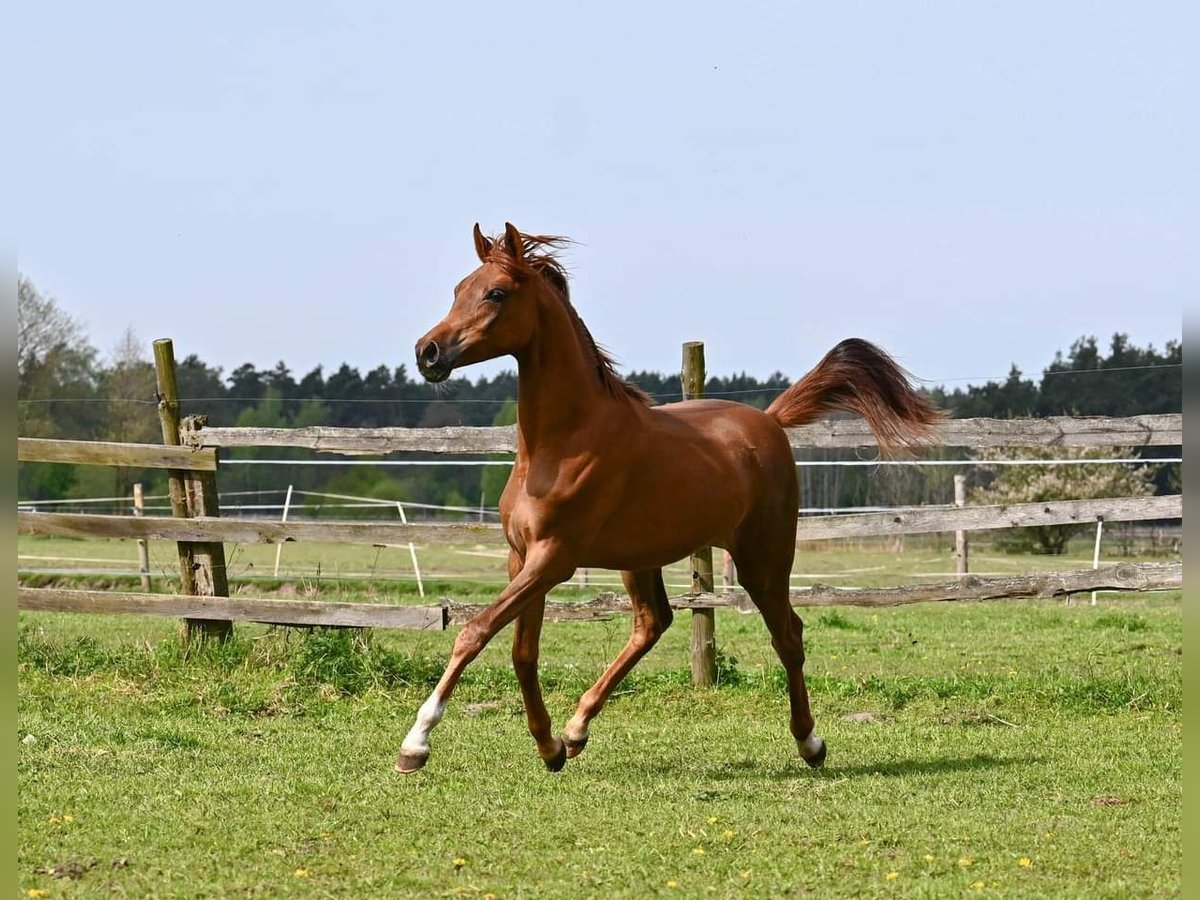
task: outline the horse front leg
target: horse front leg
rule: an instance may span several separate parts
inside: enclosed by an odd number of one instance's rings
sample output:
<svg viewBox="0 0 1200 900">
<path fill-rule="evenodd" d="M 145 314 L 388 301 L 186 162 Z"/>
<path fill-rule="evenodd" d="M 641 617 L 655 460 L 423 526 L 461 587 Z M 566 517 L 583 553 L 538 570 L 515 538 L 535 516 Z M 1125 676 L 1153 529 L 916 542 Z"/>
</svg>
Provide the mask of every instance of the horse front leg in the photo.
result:
<svg viewBox="0 0 1200 900">
<path fill-rule="evenodd" d="M 554 772 L 561 771 L 567 759 L 565 743 L 553 735 L 550 717 L 543 700 L 538 675 L 539 646 L 545 608 L 545 595 L 532 599 L 519 614 L 514 623 L 512 654 L 514 670 L 522 693 L 529 730 L 537 745 L 539 755 L 548 769 Z M 509 556 L 509 576 L 511 581 L 521 570 L 523 563 L 516 551 L 512 549 Z"/>
<path fill-rule="evenodd" d="M 611 693 L 649 650 L 670 625 L 673 617 L 660 569 L 635 572 L 622 572 L 622 578 L 631 599 L 632 613 L 632 633 L 626 645 L 593 686 L 581 698 L 575 714 L 564 729 L 563 736 L 568 758 L 575 757 L 585 749 L 588 739 L 589 722 L 598 715 Z"/>
<path fill-rule="evenodd" d="M 443 717 L 450 698 L 466 667 L 504 626 L 515 619 L 534 601 L 542 600 L 550 588 L 569 577 L 573 568 L 554 545 L 543 544 L 530 547 L 526 557 L 526 564 L 490 607 L 472 618 L 463 628 L 456 638 L 449 663 L 437 685 L 419 709 L 414 724 L 404 739 L 396 761 L 396 770 L 405 774 L 415 772 L 425 765 L 430 754 L 429 735 Z"/>
</svg>

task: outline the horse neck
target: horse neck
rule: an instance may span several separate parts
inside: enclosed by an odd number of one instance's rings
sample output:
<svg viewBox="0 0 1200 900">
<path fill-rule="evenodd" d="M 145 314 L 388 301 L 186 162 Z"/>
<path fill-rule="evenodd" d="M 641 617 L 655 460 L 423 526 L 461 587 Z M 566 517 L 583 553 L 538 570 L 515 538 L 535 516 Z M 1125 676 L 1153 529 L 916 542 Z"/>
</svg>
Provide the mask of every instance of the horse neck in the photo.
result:
<svg viewBox="0 0 1200 900">
<path fill-rule="evenodd" d="M 610 416 L 618 413 L 623 403 L 608 391 L 598 375 L 593 352 L 572 320 L 572 315 L 561 302 L 548 298 L 540 307 L 537 335 L 518 357 L 518 434 L 520 448 L 527 452 L 548 451 L 580 430 L 598 415 Z"/>
</svg>

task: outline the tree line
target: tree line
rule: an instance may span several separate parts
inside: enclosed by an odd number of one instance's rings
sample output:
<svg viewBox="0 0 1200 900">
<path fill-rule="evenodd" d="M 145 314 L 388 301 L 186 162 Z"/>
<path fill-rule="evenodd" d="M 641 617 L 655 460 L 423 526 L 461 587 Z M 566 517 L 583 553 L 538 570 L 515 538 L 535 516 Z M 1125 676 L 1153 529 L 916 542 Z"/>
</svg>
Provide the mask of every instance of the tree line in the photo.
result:
<svg viewBox="0 0 1200 900">
<path fill-rule="evenodd" d="M 434 389 L 402 365 L 382 365 L 365 372 L 345 363 L 328 371 L 321 365 L 304 374 L 294 373 L 283 360 L 266 369 L 248 362 L 227 373 L 192 353 L 177 363 L 177 374 L 184 414 L 206 414 L 211 425 L 406 427 L 506 424 L 515 420 L 516 377 L 512 371 L 474 379 L 456 378 Z M 23 275 L 18 277 L 18 433 L 23 436 L 154 442 L 162 437 L 155 405 L 155 374 L 147 348 L 130 329 L 107 356 L 100 354 L 74 319 Z M 1013 368 L 1005 381 L 927 391 L 935 403 L 955 416 L 1131 415 L 1182 411 L 1182 342 L 1170 340 L 1163 349 L 1134 346 L 1119 332 L 1104 350 L 1095 337 L 1084 336 L 1052 360 L 1036 380 Z M 294 466 L 226 466 L 221 473 L 221 490 L 278 490 L 290 484 L 299 489 L 459 506 L 494 506 L 507 471 L 501 468 L 438 467 L 302 466 L 307 452 L 267 449 L 230 452 L 228 458 L 256 456 L 298 460 Z M 892 469 L 802 468 L 802 494 L 808 506 L 838 506 L 949 501 L 952 489 L 948 469 Z M 18 466 L 18 497 L 25 500 L 127 495 L 134 480 L 144 482 L 149 490 L 162 490 L 162 473 L 39 464 Z M 795 379 L 778 372 L 763 380 L 744 374 L 709 377 L 705 393 L 763 408 Z M 633 370 L 626 377 L 661 403 L 680 398 L 679 374 Z M 811 458 L 839 458 L 839 451 L 811 451 Z"/>
</svg>

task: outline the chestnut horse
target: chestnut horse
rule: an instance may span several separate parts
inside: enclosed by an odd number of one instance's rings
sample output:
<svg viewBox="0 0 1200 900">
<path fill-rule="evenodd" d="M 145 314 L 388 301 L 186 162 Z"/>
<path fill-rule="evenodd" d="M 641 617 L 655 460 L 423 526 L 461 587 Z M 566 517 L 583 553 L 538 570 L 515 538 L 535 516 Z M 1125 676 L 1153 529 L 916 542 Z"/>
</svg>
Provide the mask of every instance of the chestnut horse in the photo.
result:
<svg viewBox="0 0 1200 900">
<path fill-rule="evenodd" d="M 570 302 L 565 270 L 552 253 L 566 239 L 520 233 L 508 223 L 502 236 L 489 240 L 475 225 L 474 240 L 481 265 L 457 285 L 449 314 L 415 344 L 418 368 L 428 382 L 442 382 L 457 368 L 506 354 L 518 364 L 518 445 L 515 463 L 500 502 L 510 581 L 493 604 L 465 625 L 455 641 L 449 664 L 402 744 L 395 768 L 406 774 L 420 769 L 429 758 L 429 738 L 466 666 L 505 625 L 514 622 L 512 658 L 532 735 L 544 764 L 554 772 L 585 748 L 590 724 L 615 688 L 673 621 L 661 569 L 706 544 L 726 548 L 736 563 L 739 581 L 762 614 L 787 675 L 792 732 L 803 760 L 815 768 L 824 762 L 827 746 L 815 733 L 803 672 L 802 623 L 789 602 L 789 579 L 795 551 L 798 487 L 793 455 L 784 429 L 809 422 L 829 410 L 847 410 L 864 416 L 884 449 L 923 441 L 940 415 L 910 387 L 904 372 L 882 351 L 861 339 L 844 340 L 764 411 L 724 400 L 697 400 L 650 407 L 648 396 L 616 375 L 611 358 L 597 346 Z M 632 633 L 627 644 L 583 698 L 559 739 L 554 735 L 538 682 L 537 666 L 546 592 L 571 577 L 577 567 L 619 569 L 632 605 Z"/>
</svg>

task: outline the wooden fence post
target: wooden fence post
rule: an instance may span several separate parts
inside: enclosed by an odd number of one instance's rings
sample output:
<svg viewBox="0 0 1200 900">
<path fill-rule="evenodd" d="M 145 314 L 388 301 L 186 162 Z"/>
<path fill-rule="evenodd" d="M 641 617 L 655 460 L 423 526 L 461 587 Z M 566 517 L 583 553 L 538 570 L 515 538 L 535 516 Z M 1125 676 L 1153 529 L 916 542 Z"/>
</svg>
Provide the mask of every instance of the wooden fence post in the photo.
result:
<svg viewBox="0 0 1200 900">
<path fill-rule="evenodd" d="M 200 596 L 229 596 L 224 548 L 222 543 L 178 542 L 182 593 Z M 168 470 L 169 490 L 173 516 L 187 518 L 200 515 L 217 516 L 219 512 L 215 473 Z M 172 340 L 160 339 L 153 342 L 157 383 L 158 407 L 164 445 L 181 445 L 181 426 L 180 407 Z M 185 640 L 214 638 L 225 639 L 232 635 L 232 622 L 225 620 L 185 619 Z"/>
<path fill-rule="evenodd" d="M 716 680 L 715 609 L 693 609 L 691 635 L 690 655 L 693 684 L 699 686 L 712 686 Z M 695 399 L 703 396 L 705 383 L 704 346 L 702 342 L 685 342 L 683 346 L 681 381 L 684 400 Z M 704 547 L 696 550 L 691 556 L 692 586 L 693 592 L 714 593 L 714 585 L 712 547 Z M 694 488 L 701 491 L 704 486 L 698 485 Z"/>
<path fill-rule="evenodd" d="M 148 546 L 148 541 L 144 539 L 137 539 L 137 545 L 141 588 L 143 592 L 151 592 Z M 140 517 L 144 515 L 144 497 L 142 484 L 138 482 L 133 485 L 133 495 L 134 515 Z"/>
<path fill-rule="evenodd" d="M 955 547 L 956 569 L 958 575 L 964 575 L 968 573 L 968 555 L 969 549 L 967 532 L 959 529 L 955 534 Z M 953 476 L 954 490 L 954 503 L 956 507 L 964 507 L 966 503 L 966 475 L 957 474 Z"/>
</svg>

